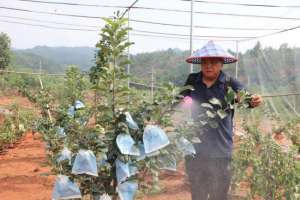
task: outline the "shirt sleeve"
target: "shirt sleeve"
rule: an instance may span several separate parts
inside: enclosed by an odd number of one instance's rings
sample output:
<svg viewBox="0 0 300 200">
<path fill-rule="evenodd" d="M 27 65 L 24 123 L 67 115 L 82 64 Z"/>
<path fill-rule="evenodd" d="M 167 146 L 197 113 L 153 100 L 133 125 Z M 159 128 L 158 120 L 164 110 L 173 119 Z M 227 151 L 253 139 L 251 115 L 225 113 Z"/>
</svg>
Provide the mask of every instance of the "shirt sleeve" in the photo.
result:
<svg viewBox="0 0 300 200">
<path fill-rule="evenodd" d="M 231 85 L 232 89 L 236 92 L 238 92 L 242 90 L 247 90 L 243 84 L 239 81 L 236 79 L 231 77 Z"/>
</svg>

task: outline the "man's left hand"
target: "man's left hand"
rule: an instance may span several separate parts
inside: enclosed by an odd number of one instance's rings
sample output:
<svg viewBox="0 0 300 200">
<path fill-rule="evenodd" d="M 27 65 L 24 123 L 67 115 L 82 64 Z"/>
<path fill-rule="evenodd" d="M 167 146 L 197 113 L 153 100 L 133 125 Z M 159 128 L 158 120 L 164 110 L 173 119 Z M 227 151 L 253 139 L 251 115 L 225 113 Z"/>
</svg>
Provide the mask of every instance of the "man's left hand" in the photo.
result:
<svg viewBox="0 0 300 200">
<path fill-rule="evenodd" d="M 251 100 L 250 103 L 251 107 L 255 107 L 259 106 L 262 102 L 263 100 L 261 96 L 259 95 L 254 94 L 254 95 L 251 96 Z"/>
</svg>

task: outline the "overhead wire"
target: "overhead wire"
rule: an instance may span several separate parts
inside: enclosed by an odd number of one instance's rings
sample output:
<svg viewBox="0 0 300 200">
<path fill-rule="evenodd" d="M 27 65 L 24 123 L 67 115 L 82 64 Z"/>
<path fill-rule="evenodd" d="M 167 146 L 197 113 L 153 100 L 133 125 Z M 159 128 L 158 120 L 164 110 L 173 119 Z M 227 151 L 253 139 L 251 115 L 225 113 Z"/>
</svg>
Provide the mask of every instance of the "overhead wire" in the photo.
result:
<svg viewBox="0 0 300 200">
<path fill-rule="evenodd" d="M 193 37 L 197 38 L 198 37 L 202 37 L 209 38 L 207 37 L 216 38 L 236 38 L 234 39 L 243 38 L 256 38 L 253 36 L 225 36 L 203 35 L 194 35 Z M 138 32 L 154 34 L 168 35 L 181 36 L 188 36 L 190 35 L 184 34 L 168 33 L 162 32 L 146 31 L 137 29 L 133 29 L 133 31 Z"/>
<path fill-rule="evenodd" d="M 49 14 L 63 16 L 74 17 L 83 18 L 102 19 L 103 17 L 92 16 L 86 15 L 69 14 L 63 13 L 56 13 L 43 11 L 39 11 L 26 9 L 14 8 L 10 7 L 0 6 L 0 9 L 5 9 L 19 11 L 44 14 Z M 295 26 L 297 27 L 294 27 L 267 34 L 262 35 L 254 37 L 247 37 L 243 40 L 238 40 L 241 41 L 245 41 L 253 39 L 260 38 L 280 33 L 300 28 L 300 26 Z M 185 27 L 189 27 L 188 25 L 170 24 L 168 23 L 154 22 L 142 20 L 131 19 L 130 21 L 144 23 L 157 24 L 164 25 Z M 263 17 L 281 19 L 287 19 L 300 20 L 300 18 L 288 18 L 284 17 L 268 16 L 249 15 L 233 14 L 228 13 L 225 15 L 240 16 Z M 54 28 L 53 26 L 43 25 L 37 25 L 29 24 L 32 26 L 39 26 L 47 28 Z M 82 31 L 84 30 L 73 28 L 58 28 L 56 29 L 76 30 Z M 202 12 L 200 13 L 213 14 L 218 14 L 222 15 L 225 13 L 214 13 Z M 90 30 L 86 29 L 83 31 L 93 31 L 95 30 Z M 9 22 L 7 21 L 5 22 L 12 23 L 14 23 L 13 22 Z M 15 23 L 17 23 L 22 24 L 19 22 L 14 22 Z M 239 37 L 242 38 L 244 37 Z"/>
<path fill-rule="evenodd" d="M 73 17 L 80 18 L 98 19 L 102 19 L 105 17 L 97 16 L 80 15 L 74 14 L 70 14 L 62 13 L 52 12 L 42 11 L 26 9 L 16 8 L 12 7 L 0 6 L 0 9 L 12 10 L 17 11 L 27 12 L 31 13 L 46 14 L 61 16 Z"/>
<path fill-rule="evenodd" d="M 230 2 L 210 1 L 200 0 L 195 0 L 194 2 L 202 3 L 207 4 L 229 5 L 243 6 L 250 7 L 258 7 L 277 8 L 300 8 L 300 5 L 284 5 L 264 4 L 250 4 L 246 3 Z M 117 8 L 128 8 L 128 6 L 116 5 L 95 4 L 77 3 L 71 2 L 51 1 L 31 0 L 14 0 L 17 1 L 44 4 L 64 5 L 73 6 L 94 7 L 98 7 Z M 190 12 L 186 10 L 174 9 L 169 9 L 161 8 L 149 7 L 135 6 L 131 6 L 131 8 L 136 9 L 142 9 L 159 10 L 164 11 L 183 12 Z M 191 1 L 189 0 L 180 0 L 183 1 Z"/>
<path fill-rule="evenodd" d="M 275 19 L 296 20 L 300 20 L 300 18 L 292 17 L 279 17 L 275 16 L 253 15 L 241 14 L 231 13 L 209 12 L 197 12 L 197 11 L 194 13 L 206 14 L 219 15 L 236 16 L 249 17 L 264 18 Z M 0 8 L 5 9 L 36 13 L 45 14 L 50 14 L 62 16 L 74 17 L 89 18 L 98 19 L 102 19 L 102 17 L 83 15 L 69 14 L 61 13 L 57 13 L 42 11 L 31 10 L 25 9 L 15 8 L 0 6 Z M 90 4 L 84 4 L 60 2 L 49 2 L 33 0 L 17 0 L 19 1 L 41 3 L 62 4 L 66 5 L 97 6 L 104 6 L 106 5 Z M 172 24 L 159 22 L 155 22 L 143 20 L 131 19 L 130 21 L 142 23 L 156 24 L 161 25 L 175 26 L 182 27 L 189 27 L 188 25 L 176 24 Z M 284 32 L 298 28 L 299 27 L 293 27 L 288 29 L 278 30 L 276 32 L 255 37 L 248 38 L 245 40 L 264 37 Z M 157 8 L 141 7 L 133 7 L 135 6 L 133 5 L 137 3 L 137 0 L 129 7 L 132 8 L 151 9 L 155 9 Z M 189 11 L 169 9 L 159 9 L 162 10 L 189 12 Z M 123 8 L 126 6 L 116 6 L 115 7 Z M 213 2 L 216 3 L 223 3 L 221 2 Z M 200 1 L 203 2 L 208 2 L 206 1 Z M 126 12 L 128 8 L 124 11 Z M 293 6 L 296 7 L 298 6 Z"/>
<path fill-rule="evenodd" d="M 281 17 L 277 16 L 259 15 L 241 14 L 233 13 L 213 12 L 198 11 L 194 11 L 195 14 L 217 15 L 226 16 L 245 17 L 258 18 L 273 19 L 290 20 L 294 20 L 299 21 L 300 19 L 299 17 Z M 74 17 L 98 19 L 102 17 L 96 16 L 83 15 L 71 14 L 61 13 L 41 11 L 32 10 L 26 9 L 16 8 L 14 7 L 0 6 L 1 9 L 13 10 L 17 11 L 21 11 L 35 13 L 45 14 L 49 14 L 63 16 Z M 131 8 L 135 8 L 155 10 L 156 8 L 135 7 L 134 7 Z M 158 10 L 169 11 L 167 10 L 172 11 L 169 9 L 162 9 L 158 8 Z M 186 12 L 191 12 L 189 11 L 183 11 Z"/>
<path fill-rule="evenodd" d="M 282 5 L 266 4 L 258 4 L 254 3 L 252 4 L 246 3 L 230 2 L 211 1 L 199 0 L 194 0 L 194 2 L 209 4 L 227 5 L 229 5 L 243 6 L 250 7 L 260 7 L 277 8 L 300 8 L 300 5 Z M 183 1 L 192 1 L 190 0 L 180 0 Z"/>
<path fill-rule="evenodd" d="M 36 72 L 28 72 L 22 71 L 6 70 L 0 70 L 0 73 L 6 73 L 19 74 L 23 74 L 39 76 L 43 75 L 43 76 L 60 77 L 65 77 L 68 75 L 64 74 L 56 74 Z M 130 85 L 138 88 L 144 87 L 143 88 L 149 89 L 151 86 L 141 83 L 135 82 L 130 82 Z M 157 86 L 155 86 L 156 89 L 160 89 L 163 87 Z M 88 74 L 84 74 L 84 76 L 88 76 Z"/>
<path fill-rule="evenodd" d="M 88 29 L 72 28 L 61 27 L 48 25 L 39 24 L 35 24 L 23 22 L 14 21 L 2 20 L 1 18 L 0 22 L 2 22 L 14 24 L 18 24 L 31 26 L 47 28 L 51 29 L 62 30 L 67 30 L 78 31 L 93 32 L 98 31 L 93 29 Z"/>
<path fill-rule="evenodd" d="M 40 24 L 35 24 L 24 22 L 13 21 L 5 20 L 0 19 L 0 22 L 4 22 L 8 23 L 25 25 L 39 27 L 47 28 L 51 29 L 62 30 L 83 31 L 90 32 L 97 32 L 100 30 L 95 29 L 91 29 L 73 28 L 61 27 L 48 25 Z M 149 34 L 146 34 L 132 33 L 132 35 L 140 36 L 155 37 L 165 38 L 184 39 L 188 39 L 187 36 L 189 35 L 179 34 L 167 33 L 159 32 L 155 32 L 139 30 L 137 29 L 138 30 L 133 29 L 133 32 L 150 33 L 152 33 L 150 36 Z M 206 35 L 208 36 L 202 35 L 195 35 L 195 39 L 200 38 L 216 38 L 233 39 L 229 41 L 235 41 L 238 39 L 248 39 L 253 38 L 254 40 L 254 37 L 231 36 L 218 36 Z M 183 36 L 181 37 L 168 37 L 170 36 Z M 153 35 L 152 34 L 157 34 L 159 35 Z"/>
<path fill-rule="evenodd" d="M 240 40 L 238 41 L 240 42 L 251 41 L 249 40 L 264 38 L 270 36 L 276 35 L 279 34 L 293 30 L 299 29 L 300 27 L 300 25 L 299 25 L 289 28 L 279 31 L 274 32 L 267 34 L 256 36 L 253 38 L 246 39 Z"/>
<path fill-rule="evenodd" d="M 54 74 L 48 73 L 30 72 L 21 71 L 7 70 L 0 70 L 0 73 L 7 73 L 22 74 L 35 75 L 39 76 L 41 75 L 48 76 L 66 76 L 66 74 Z M 269 94 L 262 94 L 262 97 L 270 98 L 284 96 L 296 96 L 300 95 L 300 92 L 293 92 L 289 93 L 285 93 Z M 131 84 L 135 85 L 146 86 L 144 87 L 149 87 L 149 86 L 142 83 L 132 82 L 131 83 Z M 156 86 L 154 87 L 157 88 L 162 88 L 158 86 Z"/>
<path fill-rule="evenodd" d="M 284 30 L 284 28 L 264 28 L 258 27 L 250 28 L 232 27 L 211 26 L 203 26 L 195 25 L 194 28 L 205 29 L 211 29 L 230 30 L 237 30 L 256 31 L 269 31 L 273 30 L 275 31 Z M 4 15 L 0 15 L 0 17 L 7 18 L 15 19 L 26 20 L 36 22 L 52 23 L 57 24 L 74 26 L 83 27 L 95 28 L 99 28 L 99 26 L 93 25 L 85 25 L 76 23 L 64 23 L 56 21 L 47 20 L 33 19 L 35 18 L 20 17 Z M 179 26 L 186 27 L 190 27 L 187 25 L 181 25 Z M 166 25 L 168 25 L 167 23 Z M 172 23 L 171 25 L 173 25 Z"/>
<path fill-rule="evenodd" d="M 207 36 L 199 36 L 197 37 L 209 38 L 207 37 L 214 38 L 237 38 L 234 41 L 238 40 L 240 42 L 247 41 L 251 40 L 265 37 L 281 33 L 289 31 L 300 28 L 300 26 L 296 26 L 290 28 L 281 30 L 276 32 L 274 32 L 267 34 L 256 36 L 247 37 L 229 36 L 211 36 L 213 37 Z M 48 28 L 63 30 L 68 30 L 85 31 L 94 32 L 92 31 L 97 31 L 99 30 L 89 29 L 70 28 L 52 26 L 46 25 L 40 25 L 21 22 L 2 20 L 1 21 L 3 22 L 19 24 L 41 27 Z M 167 24 L 159 23 L 155 23 L 158 24 L 167 25 L 182 26 L 186 26 L 184 25 Z M 137 20 L 130 20 L 133 21 L 141 22 L 145 22 L 147 21 Z M 169 34 L 167 33 L 159 33 L 159 32 L 156 34 Z M 146 35 L 152 37 L 158 37 L 156 36 L 150 35 Z M 66 25 L 71 25 L 73 24 L 69 24 L 63 23 Z M 97 18 L 101 19 L 100 17 L 95 17 L 93 18 Z M 141 34 L 135 34 L 141 36 L 143 35 Z M 56 23 L 59 24 L 64 24 L 62 23 Z M 75 16 L 73 15 L 68 15 L 71 16 Z M 156 22 L 152 22 L 150 23 L 154 23 Z M 186 27 L 188 27 L 187 24 Z M 22 11 L 24 10 L 23 8 Z M 77 16 L 79 15 L 74 15 Z"/>
<path fill-rule="evenodd" d="M 10 21 L 4 20 L 0 20 L 0 22 L 10 23 L 15 24 L 27 25 L 29 26 L 40 27 L 52 29 L 59 30 L 63 30 L 80 31 L 91 32 L 95 32 L 98 30 L 90 29 L 83 29 L 69 28 L 65 28 L 53 26 L 44 25 L 38 24 L 34 24 L 22 22 Z M 132 33 L 132 35 L 139 36 L 148 37 L 161 38 L 178 39 L 188 40 L 188 38 L 180 37 L 165 36 L 159 35 L 152 35 L 146 34 Z M 231 41 L 236 41 L 234 40 L 228 40 Z"/>
<path fill-rule="evenodd" d="M 116 8 L 128 8 L 128 6 L 113 5 L 97 4 L 90 4 L 82 3 L 66 2 L 52 1 L 48 1 L 32 0 L 16 0 L 14 1 L 28 2 L 32 3 L 47 4 L 61 5 L 76 6 L 93 7 Z"/>
<path fill-rule="evenodd" d="M 127 8 L 126 9 L 121 16 L 122 17 L 124 17 L 127 12 L 129 12 L 129 10 L 140 0 L 136 0 Z"/>
<path fill-rule="evenodd" d="M 271 30 L 283 30 L 283 28 L 261 28 L 257 27 L 255 28 L 251 28 L 233 27 L 227 27 L 209 26 L 205 26 L 195 25 L 194 28 L 203 28 L 220 29 L 238 30 Z M 144 20 L 130 19 L 130 21 L 141 23 L 152 24 L 168 26 L 180 27 L 184 27 L 189 28 L 190 26 L 191 25 L 177 24 L 168 23 L 160 22 L 150 21 Z"/>
<path fill-rule="evenodd" d="M 0 70 L 0 73 L 7 73 L 22 74 L 35 75 L 39 75 L 54 76 L 66 76 L 66 74 L 60 74 L 54 73 L 56 74 L 49 73 L 33 72 L 20 71 L 10 70 Z"/>
<path fill-rule="evenodd" d="M 161 38 L 165 38 L 178 39 L 189 40 L 189 39 L 187 36 L 186 38 L 182 37 L 169 36 L 157 35 L 141 34 L 137 33 L 133 33 L 130 35 L 141 36 L 154 37 Z M 198 38 L 193 38 L 196 40 L 205 40 L 205 39 L 199 39 L 202 38 L 206 38 L 207 41 L 208 40 L 212 40 L 210 39 L 214 38 L 214 40 L 219 41 L 237 41 L 237 38 L 233 39 L 225 39 L 227 37 L 223 37 L 224 39 L 221 39 L 218 37 L 215 38 L 210 36 L 198 36 Z"/>
<path fill-rule="evenodd" d="M 74 26 L 81 27 L 95 28 L 99 28 L 101 26 L 91 25 L 87 25 L 71 23 L 67 23 L 55 21 L 47 20 L 43 20 L 31 18 L 23 17 L 10 16 L 6 15 L 0 15 L 0 18 L 6 18 L 13 19 L 24 20 L 34 22 L 50 23 L 54 24 Z"/>
<path fill-rule="evenodd" d="M 7 7 L 0 6 L 0 10 L 1 8 L 4 9 L 15 10 L 19 11 L 35 13 L 46 14 L 50 14 L 62 16 L 75 17 L 86 18 L 101 19 L 104 17 L 91 16 L 83 15 L 67 14 L 57 13 L 42 11 L 31 10 L 27 9 L 23 9 Z M 130 21 L 137 22 L 145 23 L 156 24 L 164 25 L 175 26 L 183 26 L 188 27 L 188 25 L 171 24 L 158 22 L 154 22 L 142 20 L 131 19 Z M 254 38 L 252 37 L 245 37 L 248 39 Z M 73 28 L 74 29 L 67 28 L 70 30 L 77 30 Z M 37 25 L 31 25 L 34 26 L 39 26 Z M 86 30 L 89 31 L 94 31 L 92 30 Z M 46 27 L 46 25 L 42 25 L 45 27 Z M 245 38 L 243 37 L 238 37 L 241 38 Z M 16 22 L 19 23 L 21 22 Z M 58 28 L 61 29 L 63 28 Z"/>
<path fill-rule="evenodd" d="M 51 14 L 63 16 L 73 17 L 90 18 L 97 19 L 101 19 L 104 17 L 90 16 L 84 15 L 66 14 L 49 12 L 32 10 L 15 8 L 7 7 L 0 6 L 0 8 L 5 9 L 21 11 L 28 12 L 44 14 Z M 188 25 L 163 23 L 159 22 L 154 22 L 142 20 L 131 19 L 130 21 L 144 23 L 156 24 L 163 25 L 174 26 L 185 27 L 189 27 Z M 293 30 L 291 29 L 283 29 L 285 30 L 280 30 L 277 32 L 263 35 L 257 37 L 262 37 L 267 36 L 271 34 L 275 34 L 288 30 Z M 247 37 L 247 40 L 252 39 L 254 38 L 252 37 Z M 300 18 L 289 18 L 290 19 L 295 19 L 300 20 Z M 78 30 L 73 28 L 74 29 L 67 28 L 70 30 Z M 279 18 L 283 19 L 283 18 L 281 17 L 277 17 L 275 18 Z M 94 31 L 92 30 L 85 30 L 88 31 Z M 42 26 L 46 27 L 46 25 L 44 25 Z M 31 25 L 34 26 L 38 26 L 36 25 Z M 198 27 L 200 26 L 196 26 L 194 27 Z M 284 18 L 285 19 L 287 19 L 288 18 Z M 61 28 L 60 28 L 58 29 L 63 29 Z M 20 23 L 19 21 L 18 23 Z M 241 36 L 240 38 L 242 38 Z M 136 4 L 136 1 L 135 2 Z"/>
<path fill-rule="evenodd" d="M 234 16 L 245 17 L 266 18 L 273 19 L 296 20 L 300 20 L 300 18 L 294 17 L 283 17 L 260 15 L 251 15 L 230 13 L 210 12 L 201 12 L 197 11 L 194 13 L 213 15 L 219 15 Z M 281 33 L 293 30 L 300 28 L 300 26 L 296 26 L 291 28 L 283 29 L 272 29 L 262 28 L 260 29 L 258 28 L 255 30 L 276 30 L 276 32 L 265 34 L 260 36 L 248 37 L 242 37 L 220 36 L 200 36 L 203 37 L 209 37 L 214 38 L 212 37 L 225 38 L 248 38 L 240 41 L 255 39 L 265 37 Z M 262 4 L 254 4 L 234 3 L 230 2 L 200 1 L 195 2 L 208 3 L 223 4 L 245 6 L 250 6 L 273 7 L 287 7 L 300 8 L 300 6 L 281 6 Z M 35 11 L 15 8 L 15 10 L 29 12 L 34 12 L 44 14 L 53 14 L 62 16 L 77 17 L 94 18 L 101 19 L 101 17 L 80 15 L 68 14 L 47 12 L 43 11 Z M 86 29 L 66 28 L 44 25 L 40 25 L 17 22 L 7 22 L 10 23 L 17 23 L 26 25 L 37 26 L 48 28 L 67 30 L 94 31 L 98 31 L 91 29 Z M 132 19 L 131 21 L 135 21 L 135 22 L 155 24 L 176 26 L 183 27 L 188 27 L 190 26 L 175 24 L 171 24 L 158 22 L 154 22 L 141 20 Z M 169 9 L 161 9 L 141 7 L 134 7 L 134 4 L 139 0 L 137 0 L 130 6 L 132 7 L 119 6 L 119 8 L 126 8 L 125 12 L 123 13 L 123 17 L 127 11 L 131 8 L 135 8 L 146 9 L 176 11 Z M 183 36 L 188 36 L 183 34 L 174 34 L 158 32 L 141 30 L 135 30 L 133 31 L 145 33 L 166 35 Z M 218 27 L 214 27 L 217 29 L 248 30 L 254 30 L 256 29 L 250 28 L 240 28 Z M 78 25 L 67 23 L 59 23 L 59 22 L 55 24 L 88 27 L 95 28 L 98 26 Z M 299 93 L 290 93 L 286 94 L 279 94 L 276 96 L 282 96 L 299 95 Z M 37 2 L 42 3 L 46 3 L 41 1 L 27 0 L 19 0 L 17 1 Z M 208 26 L 207 27 L 203 26 L 196 26 L 194 27 L 209 28 L 213 28 Z M 13 10 L 13 8 L 4 7 L 0 7 L 0 8 Z M 265 97 L 274 97 L 277 95 L 265 95 Z M 187 11 L 181 10 L 176 10 L 183 13 Z M 73 3 L 68 4 L 73 6 L 78 5 Z M 154 35 L 148 35 L 146 36 L 157 37 Z M 35 21 L 44 22 L 41 20 L 37 20 Z M 135 34 L 138 35 L 147 35 L 145 34 Z M 105 6 L 108 7 L 116 7 L 114 6 Z M 60 3 L 58 2 L 52 2 L 55 3 Z M 96 6 L 94 5 L 88 5 L 91 6 Z M 48 21 L 50 23 L 54 23 L 52 22 Z M 182 0 L 187 1 L 189 0 Z M 159 37 L 163 36 L 158 36 Z"/>
</svg>

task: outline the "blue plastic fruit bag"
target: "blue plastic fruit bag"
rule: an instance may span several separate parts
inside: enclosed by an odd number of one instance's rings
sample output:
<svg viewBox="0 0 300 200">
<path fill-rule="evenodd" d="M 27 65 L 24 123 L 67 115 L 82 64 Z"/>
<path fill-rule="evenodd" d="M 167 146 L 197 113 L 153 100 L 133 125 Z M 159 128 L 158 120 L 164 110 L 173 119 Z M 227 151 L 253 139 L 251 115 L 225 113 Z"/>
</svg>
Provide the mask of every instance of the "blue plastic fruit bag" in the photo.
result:
<svg viewBox="0 0 300 200">
<path fill-rule="evenodd" d="M 76 99 L 75 104 L 74 106 L 76 110 L 84 108 L 85 106 L 81 101 L 77 100 Z"/>
<path fill-rule="evenodd" d="M 94 176 L 98 176 L 97 163 L 96 158 L 93 152 L 89 150 L 85 150 L 81 149 L 78 153 L 73 164 L 72 170 L 72 174 L 86 174 Z"/>
<path fill-rule="evenodd" d="M 116 142 L 119 149 L 122 154 L 128 155 L 132 155 L 139 156 L 140 154 L 139 150 L 137 146 L 135 146 L 135 142 L 132 137 L 128 134 L 119 134 L 116 139 Z"/>
<path fill-rule="evenodd" d="M 57 159 L 58 162 L 61 162 L 65 160 L 68 160 L 71 165 L 71 160 L 72 152 L 66 147 L 64 147 L 64 148 L 60 153 Z"/>
<path fill-rule="evenodd" d="M 134 200 L 136 193 L 138 189 L 138 185 L 137 182 L 129 181 L 118 185 L 117 187 L 117 191 L 120 198 L 120 200 Z"/>
<path fill-rule="evenodd" d="M 196 153 L 196 151 L 192 143 L 185 138 L 184 137 L 180 137 L 179 140 L 176 141 L 176 145 L 179 150 L 186 156 L 187 155 L 195 155 Z"/>
<path fill-rule="evenodd" d="M 144 146 L 145 150 L 145 153 L 148 154 L 152 152 L 156 151 L 163 148 L 169 144 L 170 143 L 168 138 L 164 131 L 160 128 L 157 126 L 151 125 L 147 125 L 144 130 L 143 139 Z"/>
<path fill-rule="evenodd" d="M 138 125 L 137 124 L 132 118 L 132 117 L 129 112 L 125 112 L 126 117 L 126 121 L 128 125 L 128 127 L 135 130 L 139 129 Z"/>
<path fill-rule="evenodd" d="M 72 199 L 80 199 L 81 197 L 81 193 L 79 188 L 74 182 L 70 181 L 68 177 L 64 175 L 58 175 L 55 183 L 54 188 L 52 195 L 52 200 Z"/>
</svg>

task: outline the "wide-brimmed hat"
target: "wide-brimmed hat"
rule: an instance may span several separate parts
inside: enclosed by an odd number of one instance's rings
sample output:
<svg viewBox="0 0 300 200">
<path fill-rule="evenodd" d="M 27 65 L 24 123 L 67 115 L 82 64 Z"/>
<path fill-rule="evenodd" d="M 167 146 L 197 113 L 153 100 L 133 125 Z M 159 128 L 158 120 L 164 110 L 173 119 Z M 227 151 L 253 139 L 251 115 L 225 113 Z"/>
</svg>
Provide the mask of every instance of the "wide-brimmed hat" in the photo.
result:
<svg viewBox="0 0 300 200">
<path fill-rule="evenodd" d="M 237 59 L 224 50 L 221 46 L 217 45 L 212 41 L 209 41 L 207 44 L 200 49 L 196 50 L 192 55 L 186 59 L 186 62 L 196 64 L 201 64 L 201 60 L 204 58 L 222 58 L 224 64 L 228 64 L 233 63 L 237 61 Z"/>
</svg>

